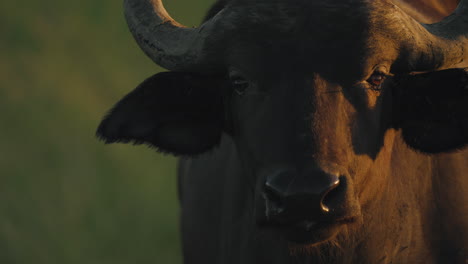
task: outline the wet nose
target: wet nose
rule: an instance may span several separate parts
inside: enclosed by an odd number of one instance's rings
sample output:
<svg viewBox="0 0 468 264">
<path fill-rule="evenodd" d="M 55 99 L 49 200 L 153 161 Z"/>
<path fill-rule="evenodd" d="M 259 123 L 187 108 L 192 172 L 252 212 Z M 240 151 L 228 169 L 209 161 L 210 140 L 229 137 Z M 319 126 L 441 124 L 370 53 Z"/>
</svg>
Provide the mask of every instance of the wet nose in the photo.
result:
<svg viewBox="0 0 468 264">
<path fill-rule="evenodd" d="M 297 173 L 293 171 L 281 171 L 273 174 L 267 177 L 264 187 L 264 196 L 266 204 L 266 216 L 269 221 L 280 222 L 291 222 L 305 220 L 318 220 L 326 216 L 331 213 L 339 198 L 344 191 L 340 186 L 340 177 L 336 175 L 332 175 L 318 170 L 306 173 Z"/>
</svg>

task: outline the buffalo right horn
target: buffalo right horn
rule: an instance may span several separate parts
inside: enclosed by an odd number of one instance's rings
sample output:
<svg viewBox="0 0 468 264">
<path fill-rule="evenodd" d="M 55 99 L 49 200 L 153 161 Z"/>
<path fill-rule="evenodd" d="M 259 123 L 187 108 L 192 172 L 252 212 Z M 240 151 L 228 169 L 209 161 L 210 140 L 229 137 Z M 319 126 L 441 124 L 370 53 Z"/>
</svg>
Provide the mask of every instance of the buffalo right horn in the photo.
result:
<svg viewBox="0 0 468 264">
<path fill-rule="evenodd" d="M 455 11 L 449 16 L 437 23 L 431 24 L 423 24 L 418 22 L 402 11 L 399 12 L 401 25 L 408 30 L 401 51 L 398 67 L 406 71 L 427 71 L 438 70 L 467 65 L 468 61 L 468 0 L 462 0 Z"/>
<path fill-rule="evenodd" d="M 154 62 L 163 67 L 175 71 L 183 71 L 198 70 L 209 67 L 213 67 L 215 63 L 213 60 L 218 56 L 213 56 L 214 50 L 207 50 L 206 43 L 208 35 L 212 34 L 219 15 L 206 22 L 198 28 L 188 28 L 180 24 L 170 17 L 160 0 L 125 0 L 124 3 L 125 16 L 130 30 L 136 41 L 140 47 Z M 211 44 L 209 48 L 214 48 Z"/>
</svg>

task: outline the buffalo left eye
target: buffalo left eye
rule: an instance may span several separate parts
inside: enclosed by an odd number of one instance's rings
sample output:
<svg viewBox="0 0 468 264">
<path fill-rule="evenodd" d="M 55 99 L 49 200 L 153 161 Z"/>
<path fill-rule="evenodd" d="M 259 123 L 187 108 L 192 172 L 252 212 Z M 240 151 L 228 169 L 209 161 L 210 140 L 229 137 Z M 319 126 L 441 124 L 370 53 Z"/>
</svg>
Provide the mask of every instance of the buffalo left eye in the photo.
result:
<svg viewBox="0 0 468 264">
<path fill-rule="evenodd" d="M 367 81 L 372 87 L 372 89 L 379 90 L 380 90 L 381 86 L 385 80 L 387 76 L 383 73 L 375 72 Z"/>
<path fill-rule="evenodd" d="M 249 86 L 249 82 L 246 80 L 240 77 L 235 77 L 231 79 L 231 84 L 235 92 L 239 95 L 243 95 Z"/>
</svg>

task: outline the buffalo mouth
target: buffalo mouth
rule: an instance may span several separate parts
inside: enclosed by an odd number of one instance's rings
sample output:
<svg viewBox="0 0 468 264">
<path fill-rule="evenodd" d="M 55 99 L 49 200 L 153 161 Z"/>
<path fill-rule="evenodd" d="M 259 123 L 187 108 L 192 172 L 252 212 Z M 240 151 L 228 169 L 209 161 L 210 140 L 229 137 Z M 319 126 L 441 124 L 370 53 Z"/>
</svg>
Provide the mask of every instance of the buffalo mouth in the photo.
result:
<svg viewBox="0 0 468 264">
<path fill-rule="evenodd" d="M 288 241 L 296 244 L 305 245 L 311 245 L 320 243 L 331 239 L 337 235 L 341 228 L 356 221 L 356 217 L 347 217 L 336 220 L 318 221 L 305 220 L 293 223 L 288 224 L 282 223 L 269 224 L 264 227 L 278 234 L 283 237 Z"/>
</svg>

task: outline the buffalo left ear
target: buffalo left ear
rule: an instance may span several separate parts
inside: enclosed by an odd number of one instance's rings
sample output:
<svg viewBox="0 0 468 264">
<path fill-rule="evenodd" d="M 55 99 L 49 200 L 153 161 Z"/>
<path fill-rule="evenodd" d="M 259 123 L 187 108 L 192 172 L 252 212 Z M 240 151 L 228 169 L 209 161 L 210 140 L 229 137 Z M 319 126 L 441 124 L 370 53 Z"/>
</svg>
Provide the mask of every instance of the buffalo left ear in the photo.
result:
<svg viewBox="0 0 468 264">
<path fill-rule="evenodd" d="M 177 155 L 194 155 L 210 150 L 218 144 L 223 130 L 224 119 L 223 102 L 222 104 L 223 79 L 218 76 L 210 76 L 193 73 L 173 72 L 165 72 L 154 75 L 147 79 L 114 106 L 98 127 L 97 136 L 107 143 L 121 142 L 139 144 L 143 143 L 156 148 L 161 151 Z"/>
<path fill-rule="evenodd" d="M 436 153 L 452 151 L 462 148 L 468 144 L 468 69 L 449 69 L 449 70 L 406 76 L 395 80 L 395 88 L 394 111 L 395 115 L 394 126 L 402 129 L 403 138 L 409 146 L 419 151 L 427 153 Z"/>
</svg>

